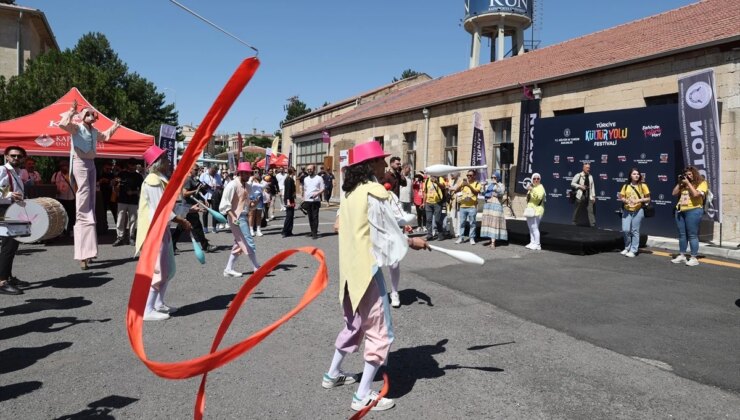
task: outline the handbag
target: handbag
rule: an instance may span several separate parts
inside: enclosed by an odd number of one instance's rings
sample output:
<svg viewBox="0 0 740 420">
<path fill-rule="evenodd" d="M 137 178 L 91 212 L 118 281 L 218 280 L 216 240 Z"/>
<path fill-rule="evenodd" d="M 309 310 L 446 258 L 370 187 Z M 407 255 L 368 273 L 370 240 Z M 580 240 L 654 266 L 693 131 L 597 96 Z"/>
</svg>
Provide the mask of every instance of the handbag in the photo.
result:
<svg viewBox="0 0 740 420">
<path fill-rule="evenodd" d="M 526 207 L 523 213 L 523 216 L 526 217 L 535 217 L 536 213 L 534 208 L 532 207 Z"/>
</svg>

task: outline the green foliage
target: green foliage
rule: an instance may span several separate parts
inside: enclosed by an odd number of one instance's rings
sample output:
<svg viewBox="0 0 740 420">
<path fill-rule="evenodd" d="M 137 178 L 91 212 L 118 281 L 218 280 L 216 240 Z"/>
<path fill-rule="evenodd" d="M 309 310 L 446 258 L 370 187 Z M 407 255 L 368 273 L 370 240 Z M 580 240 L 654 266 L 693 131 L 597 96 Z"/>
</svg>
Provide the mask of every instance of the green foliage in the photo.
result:
<svg viewBox="0 0 740 420">
<path fill-rule="evenodd" d="M 395 82 L 422 74 L 422 73 L 415 71 L 411 69 L 407 69 L 402 72 L 400 79 L 395 77 L 393 78 L 392 82 Z"/>
<path fill-rule="evenodd" d="M 263 153 L 259 153 L 245 152 L 242 161 L 244 162 L 248 162 L 252 163 L 262 159 L 265 155 Z"/>
<path fill-rule="evenodd" d="M 293 96 L 295 97 L 290 98 L 285 108 L 286 112 L 285 120 L 281 121 L 281 125 L 286 122 L 288 122 L 312 111 L 310 107 L 309 109 L 305 103 L 298 99 L 298 96 Z"/>
<path fill-rule="evenodd" d="M 248 145 L 253 145 L 266 148 L 271 147 L 272 143 L 272 140 L 268 138 L 264 137 L 261 137 L 251 136 L 246 139 L 245 144 Z"/>
<path fill-rule="evenodd" d="M 40 173 L 43 183 L 49 183 L 53 174 L 58 170 L 57 164 L 57 160 L 55 158 L 46 156 L 40 156 L 34 157 L 35 163 L 35 169 Z"/>
<path fill-rule="evenodd" d="M 129 72 L 127 65 L 119 58 L 104 35 L 99 33 L 90 33 L 82 36 L 74 48 L 61 51 L 51 50 L 29 61 L 26 69 L 21 75 L 12 77 L 6 82 L 0 78 L 0 120 L 5 120 L 29 114 L 49 105 L 65 94 L 73 87 L 77 87 L 85 98 L 101 112 L 111 118 L 119 118 L 125 126 L 134 130 L 157 136 L 161 124 L 177 125 L 178 116 L 173 104 L 165 104 L 165 94 L 157 91 L 156 86 L 138 74 Z"/>
</svg>

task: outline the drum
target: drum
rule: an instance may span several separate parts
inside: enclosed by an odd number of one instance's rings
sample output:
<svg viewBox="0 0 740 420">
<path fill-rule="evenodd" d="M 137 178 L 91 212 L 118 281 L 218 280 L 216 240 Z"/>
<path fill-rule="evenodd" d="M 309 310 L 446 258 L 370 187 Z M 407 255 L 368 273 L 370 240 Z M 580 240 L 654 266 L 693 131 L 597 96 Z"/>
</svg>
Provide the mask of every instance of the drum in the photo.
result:
<svg viewBox="0 0 740 420">
<path fill-rule="evenodd" d="M 14 238 L 21 243 L 31 243 L 55 238 L 61 234 L 67 225 L 68 220 L 68 216 L 64 208 L 61 203 L 54 199 L 46 197 L 29 199 L 11 204 L 5 213 L 6 220 L 7 219 L 31 222 L 31 235 Z"/>
</svg>

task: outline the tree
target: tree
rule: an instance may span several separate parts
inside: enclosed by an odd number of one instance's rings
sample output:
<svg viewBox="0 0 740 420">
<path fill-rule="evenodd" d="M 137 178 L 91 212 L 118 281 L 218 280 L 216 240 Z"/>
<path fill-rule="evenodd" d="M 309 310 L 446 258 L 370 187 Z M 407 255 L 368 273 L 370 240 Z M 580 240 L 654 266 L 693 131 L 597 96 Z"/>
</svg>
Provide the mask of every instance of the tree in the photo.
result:
<svg viewBox="0 0 740 420">
<path fill-rule="evenodd" d="M 28 61 L 26 70 L 20 75 L 11 77 L 7 82 L 0 81 L 0 120 L 10 119 L 34 112 L 54 102 L 73 87 L 77 87 L 89 102 L 103 113 L 111 117 L 118 117 L 124 125 L 135 130 L 157 136 L 161 124 L 177 125 L 177 114 L 173 104 L 165 104 L 165 94 L 158 92 L 153 84 L 138 74 L 129 72 L 127 66 L 117 55 L 104 35 L 99 33 L 90 33 L 82 36 L 74 48 L 61 51 L 51 50 Z"/>
<path fill-rule="evenodd" d="M 395 77 L 393 78 L 392 82 L 396 82 L 405 79 L 413 77 L 419 75 L 424 74 L 411 69 L 407 69 L 402 72 L 400 79 Z"/>
<path fill-rule="evenodd" d="M 15 0 L 0 0 L 0 3 L 4 4 L 15 5 Z"/>
<path fill-rule="evenodd" d="M 308 108 L 306 104 L 298 99 L 298 96 L 295 96 L 288 99 L 288 104 L 285 106 L 286 114 L 285 120 L 281 121 L 281 126 L 285 123 L 290 121 L 312 111 Z"/>
</svg>

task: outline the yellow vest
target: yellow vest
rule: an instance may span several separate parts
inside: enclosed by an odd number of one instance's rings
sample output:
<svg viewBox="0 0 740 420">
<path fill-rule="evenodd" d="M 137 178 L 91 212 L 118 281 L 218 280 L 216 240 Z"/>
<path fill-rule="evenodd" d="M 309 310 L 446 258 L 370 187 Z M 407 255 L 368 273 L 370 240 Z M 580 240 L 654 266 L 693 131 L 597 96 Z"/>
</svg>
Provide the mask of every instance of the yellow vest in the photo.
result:
<svg viewBox="0 0 740 420">
<path fill-rule="evenodd" d="M 372 252 L 372 245 L 370 237 L 370 226 L 368 216 L 368 194 L 381 199 L 389 199 L 390 195 L 381 184 L 369 182 L 358 186 L 340 203 L 339 218 L 339 294 L 340 304 L 343 304 L 345 287 L 348 290 L 353 312 L 355 312 L 373 277 L 373 267 L 378 264 Z"/>
</svg>

